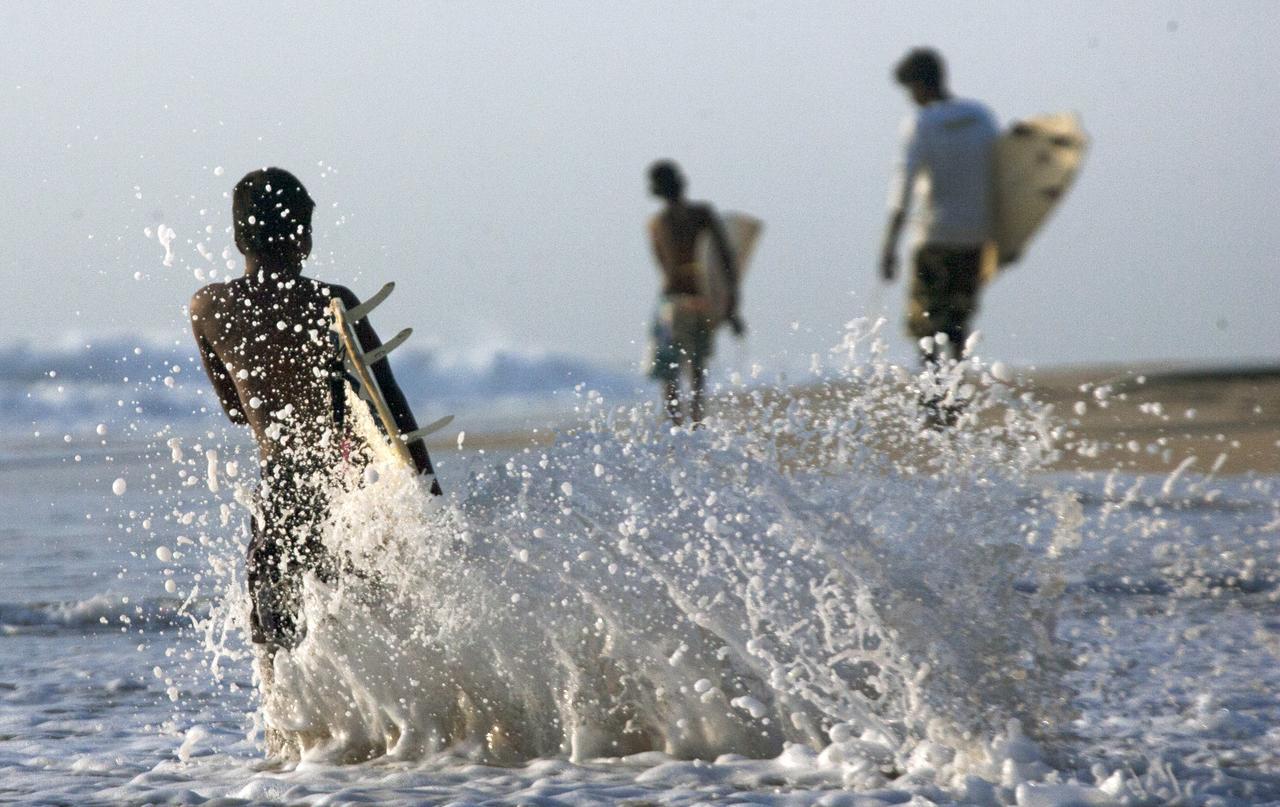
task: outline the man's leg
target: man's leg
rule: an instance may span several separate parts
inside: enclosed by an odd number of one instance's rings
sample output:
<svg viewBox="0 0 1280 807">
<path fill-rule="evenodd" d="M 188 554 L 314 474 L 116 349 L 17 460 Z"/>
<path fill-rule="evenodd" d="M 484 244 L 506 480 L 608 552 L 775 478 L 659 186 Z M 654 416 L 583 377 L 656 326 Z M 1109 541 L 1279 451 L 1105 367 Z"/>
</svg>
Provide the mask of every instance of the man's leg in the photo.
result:
<svg viewBox="0 0 1280 807">
<path fill-rule="evenodd" d="M 699 356 L 690 362 L 691 378 L 691 393 L 690 418 L 695 428 L 702 424 L 704 411 L 704 393 L 706 373 Z"/>
<path fill-rule="evenodd" d="M 934 316 L 935 320 L 943 324 L 931 338 L 928 350 L 924 346 L 920 347 L 922 368 L 929 369 L 938 372 L 953 363 L 958 363 L 963 357 L 964 345 L 968 338 L 968 330 L 966 325 L 962 323 L 948 322 L 945 316 Z"/>
<path fill-rule="evenodd" d="M 942 269 L 938 264 L 937 249 L 928 245 L 920 245 L 912 255 L 912 267 L 907 316 L 908 332 L 916 341 L 923 370 L 937 370 L 939 363 L 939 348 L 934 337 L 939 330 L 936 320 L 938 312 L 939 287 L 942 280 Z"/>
<path fill-rule="evenodd" d="M 268 759 L 283 761 L 296 760 L 301 756 L 296 736 L 291 733 L 263 724 L 263 739 Z M 274 687 L 274 661 L 276 648 L 266 644 L 254 644 L 253 647 L 260 688 L 260 703 L 265 704 L 272 695 Z"/>
<path fill-rule="evenodd" d="M 246 571 L 251 604 L 252 642 L 269 646 L 272 652 L 279 648 L 292 649 L 300 642 L 305 632 L 301 619 L 302 574 L 308 569 L 319 572 L 325 567 L 323 547 L 310 536 L 314 530 L 311 518 L 323 518 L 324 503 L 318 496 L 303 496 L 289 473 L 302 474 L 302 469 L 272 469 L 264 471 L 264 483 L 259 494 L 260 517 L 253 518 L 251 539 L 246 559 Z"/>
<path fill-rule="evenodd" d="M 949 250 L 944 253 L 943 264 L 945 271 L 945 290 L 942 295 L 939 322 L 940 330 L 948 339 L 939 357 L 948 356 L 951 363 L 959 363 L 964 357 L 965 346 L 969 336 L 969 323 L 977 307 L 977 297 L 981 280 L 982 251 L 979 247 L 973 249 Z M 962 402 L 957 401 L 942 408 L 941 414 L 945 425 L 952 426 L 957 422 L 964 408 Z"/>
<path fill-rule="evenodd" d="M 680 403 L 680 386 L 678 377 L 665 380 L 663 394 L 665 407 L 668 415 L 675 426 L 680 426 L 682 423 L 682 417 Z"/>
<path fill-rule="evenodd" d="M 250 607 L 251 638 L 256 669 L 258 675 L 260 703 L 265 705 L 272 697 L 274 686 L 274 660 L 277 650 L 291 642 L 296 633 L 296 621 L 287 603 L 281 602 L 281 595 L 285 591 L 277 582 L 280 560 L 271 525 L 262 524 L 256 516 L 253 520 L 252 536 L 246 561 Z M 298 757 L 297 745 L 288 734 L 270 726 L 263 725 L 263 736 L 268 758 L 274 760 L 287 760 Z M 264 505 L 264 520 L 273 517 Z"/>
<path fill-rule="evenodd" d="M 951 324 L 944 332 L 948 338 L 948 343 L 947 347 L 950 359 L 954 362 L 958 362 L 963 358 L 964 348 L 968 338 L 968 330 L 967 323 L 963 322 Z"/>
</svg>

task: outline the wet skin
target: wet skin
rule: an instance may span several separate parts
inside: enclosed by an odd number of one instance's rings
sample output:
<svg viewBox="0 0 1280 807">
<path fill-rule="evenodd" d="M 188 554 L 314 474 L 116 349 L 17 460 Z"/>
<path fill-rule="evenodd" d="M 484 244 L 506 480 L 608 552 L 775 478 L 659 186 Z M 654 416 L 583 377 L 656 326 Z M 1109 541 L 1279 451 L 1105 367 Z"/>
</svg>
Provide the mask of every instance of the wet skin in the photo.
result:
<svg viewBox="0 0 1280 807">
<path fill-rule="evenodd" d="M 676 199 L 669 200 L 666 208 L 652 219 L 650 226 L 652 247 L 664 279 L 663 294 L 700 294 L 697 281 L 691 266 L 696 260 L 697 237 L 705 230 L 709 230 L 722 257 L 730 289 L 736 289 L 736 264 L 719 220 L 708 205 Z M 736 312 L 736 304 L 731 303 L 730 310 Z"/>
<path fill-rule="evenodd" d="M 192 327 L 206 371 L 231 422 L 251 427 L 264 465 L 293 464 L 313 467 L 331 465 L 341 459 L 331 379 L 336 362 L 328 305 L 335 296 L 351 309 L 360 301 L 347 287 L 303 276 L 297 266 L 270 267 L 250 260 L 245 276 L 227 282 L 210 284 L 195 293 L 190 304 Z M 401 434 L 417 429 L 417 423 L 385 357 L 371 366 Z M 407 445 L 418 472 L 432 472 L 431 460 L 421 439 Z M 365 352 L 381 345 L 381 340 L 366 319 L 354 325 Z"/>
</svg>

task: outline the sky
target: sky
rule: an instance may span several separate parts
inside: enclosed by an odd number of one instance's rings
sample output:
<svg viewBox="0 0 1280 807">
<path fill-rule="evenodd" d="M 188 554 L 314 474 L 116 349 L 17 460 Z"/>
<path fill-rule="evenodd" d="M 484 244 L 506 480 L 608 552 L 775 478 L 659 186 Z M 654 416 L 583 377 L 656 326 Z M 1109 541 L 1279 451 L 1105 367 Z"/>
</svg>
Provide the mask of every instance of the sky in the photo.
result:
<svg viewBox="0 0 1280 807">
<path fill-rule="evenodd" d="M 767 228 L 742 291 L 749 340 L 721 356 L 799 363 L 836 343 L 845 322 L 859 316 L 888 316 L 895 356 L 911 355 L 901 327 L 905 286 L 882 287 L 875 273 L 889 180 L 908 101 L 889 78 L 894 63 L 912 46 L 933 45 L 947 57 L 954 92 L 988 102 L 1003 123 L 1041 112 L 1075 110 L 1092 138 L 1082 175 L 1021 263 L 987 290 L 977 322 L 985 355 L 1018 365 L 1169 361 L 1209 364 L 1280 361 L 1280 150 L 1280 5 L 1268 2 L 735 3 L 631 2 L 288 4 L 0 4 L 0 179 L 9 203 L 0 223 L 0 281 L 9 294 L 0 341 L 69 342 L 122 331 L 186 339 L 183 305 L 205 276 L 241 272 L 230 234 L 229 190 L 246 171 L 273 164 L 295 171 L 318 201 L 312 273 L 369 295 L 388 279 L 399 286 L 376 320 L 385 333 L 411 324 L 416 342 L 462 353 L 505 347 L 566 353 L 619 367 L 640 357 L 658 288 L 644 224 L 658 206 L 647 194 L 645 170 L 654 158 L 676 158 L 689 178 L 690 196 L 762 217 Z M 161 224 L 174 231 L 172 267 L 155 235 Z"/>
</svg>

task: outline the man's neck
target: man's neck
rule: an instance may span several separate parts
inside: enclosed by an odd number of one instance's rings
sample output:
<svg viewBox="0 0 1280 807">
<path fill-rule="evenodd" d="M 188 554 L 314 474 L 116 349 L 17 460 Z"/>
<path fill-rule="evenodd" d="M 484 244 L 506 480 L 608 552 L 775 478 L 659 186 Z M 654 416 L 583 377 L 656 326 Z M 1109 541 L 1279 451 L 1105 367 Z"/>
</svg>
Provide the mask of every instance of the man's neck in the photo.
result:
<svg viewBox="0 0 1280 807">
<path fill-rule="evenodd" d="M 266 258 L 259 256 L 245 255 L 245 276 L 252 279 L 276 277 L 282 280 L 299 277 L 302 270 L 302 262 L 277 258 Z"/>
</svg>

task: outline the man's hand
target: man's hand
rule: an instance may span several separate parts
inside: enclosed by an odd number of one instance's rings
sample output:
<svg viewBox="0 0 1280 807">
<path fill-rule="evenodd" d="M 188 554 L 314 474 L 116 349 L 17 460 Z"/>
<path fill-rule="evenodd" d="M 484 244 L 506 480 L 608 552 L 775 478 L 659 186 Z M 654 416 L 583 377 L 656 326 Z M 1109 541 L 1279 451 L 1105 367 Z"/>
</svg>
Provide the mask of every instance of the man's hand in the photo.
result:
<svg viewBox="0 0 1280 807">
<path fill-rule="evenodd" d="M 887 247 L 882 253 L 880 264 L 881 275 L 883 280 L 887 282 L 891 282 L 895 276 L 897 264 L 896 250 Z"/>
<path fill-rule="evenodd" d="M 727 308 L 728 313 L 725 318 L 735 336 L 741 338 L 745 332 L 745 324 L 742 320 L 739 311 L 739 303 L 737 291 L 734 289 L 729 296 Z"/>
<path fill-rule="evenodd" d="M 898 210 L 891 213 L 882 244 L 882 250 L 880 264 L 881 275 L 884 281 L 888 282 L 894 280 L 897 264 L 897 259 L 896 255 L 899 238 L 907 216 L 903 210 Z"/>
</svg>

